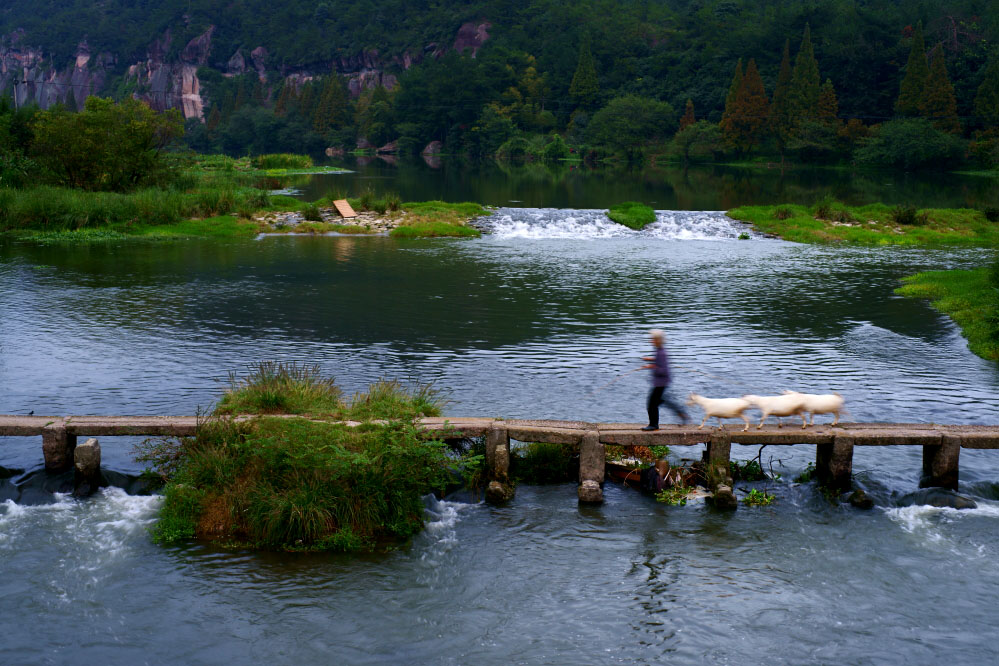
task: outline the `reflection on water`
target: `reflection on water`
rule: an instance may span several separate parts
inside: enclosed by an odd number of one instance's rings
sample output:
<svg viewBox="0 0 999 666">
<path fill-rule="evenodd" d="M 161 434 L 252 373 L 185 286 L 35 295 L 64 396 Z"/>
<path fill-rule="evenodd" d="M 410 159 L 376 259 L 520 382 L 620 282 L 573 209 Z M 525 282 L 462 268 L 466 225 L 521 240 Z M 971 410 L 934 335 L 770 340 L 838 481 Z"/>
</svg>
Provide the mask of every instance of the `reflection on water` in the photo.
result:
<svg viewBox="0 0 999 666">
<path fill-rule="evenodd" d="M 261 240 L 104 243 L 69 246 L 0 242 L 0 413 L 188 413 L 215 400 L 226 372 L 258 359 L 316 360 L 350 392 L 381 376 L 429 380 L 451 392 L 450 414 L 626 420 L 642 419 L 647 378 L 634 372 L 606 389 L 599 388 L 640 364 L 649 326 L 666 329 L 679 392 L 727 395 L 788 389 L 841 391 L 854 419 L 960 423 L 999 422 L 999 368 L 970 354 L 954 326 L 924 303 L 893 296 L 899 278 L 916 270 L 977 265 L 986 255 L 977 250 L 849 249 L 804 246 L 758 238 L 736 240 L 738 226 L 718 214 L 667 212 L 649 232 L 605 232 L 597 212 L 503 209 L 489 222 L 498 232 L 476 240 L 397 240 L 389 238 L 269 237 Z M 61 495 L 34 505 L 0 502 L 0 594 L 16 612 L 0 613 L 0 663 L 66 662 L 70 655 L 105 662 L 263 662 L 351 663 L 778 663 L 994 662 L 994 598 L 999 587 L 999 455 L 988 451 L 962 452 L 962 491 L 977 497 L 980 509 L 964 512 L 894 505 L 895 498 L 916 488 L 921 452 L 870 447 L 855 454 L 855 472 L 881 506 L 868 514 L 828 504 L 813 486 L 787 482 L 815 456 L 808 447 L 767 447 L 783 476 L 775 506 L 719 515 L 699 503 L 671 508 L 609 483 L 602 508 L 578 507 L 573 486 L 519 487 L 514 502 L 502 508 L 427 499 L 428 529 L 401 550 L 358 558 L 157 547 L 146 532 L 160 501 L 109 489 L 82 503 Z M 37 469 L 42 459 L 37 438 L 4 438 L 0 466 Z M 101 438 L 107 467 L 135 470 L 125 441 Z M 756 447 L 736 447 L 736 458 L 755 456 Z"/>
<path fill-rule="evenodd" d="M 378 159 L 345 162 L 339 165 L 351 169 L 353 173 L 307 177 L 308 183 L 295 182 L 308 201 L 338 193 L 356 196 L 366 190 L 398 193 L 404 201 L 439 199 L 447 201 L 474 201 L 487 205 L 587 209 L 604 209 L 616 203 L 631 200 L 643 201 L 657 209 L 682 210 L 728 210 L 740 205 L 791 203 L 811 204 L 827 195 L 854 205 L 879 202 L 927 207 L 979 207 L 999 205 L 999 189 L 995 178 L 942 173 L 908 173 L 899 171 L 841 168 L 797 168 L 737 167 L 718 165 L 693 165 L 686 169 L 671 165 L 635 167 L 609 165 L 593 168 L 580 164 L 512 164 L 489 161 L 473 162 L 450 156 L 431 165 L 415 158 L 392 165 Z"/>
</svg>

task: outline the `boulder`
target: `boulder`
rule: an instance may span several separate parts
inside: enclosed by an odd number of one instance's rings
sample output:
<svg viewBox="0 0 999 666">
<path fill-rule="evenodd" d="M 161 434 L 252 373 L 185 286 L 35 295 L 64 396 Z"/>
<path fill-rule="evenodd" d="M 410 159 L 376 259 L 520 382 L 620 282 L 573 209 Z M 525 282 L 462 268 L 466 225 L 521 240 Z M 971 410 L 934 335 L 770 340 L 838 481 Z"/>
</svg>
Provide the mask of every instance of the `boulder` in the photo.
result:
<svg viewBox="0 0 999 666">
<path fill-rule="evenodd" d="M 514 494 L 513 485 L 501 483 L 500 481 L 491 481 L 488 485 L 485 492 L 485 499 L 487 503 L 494 504 L 501 504 L 513 498 Z"/>
<path fill-rule="evenodd" d="M 437 155 L 441 153 L 443 148 L 442 142 L 435 140 L 427 144 L 427 145 L 421 152 L 422 155 Z"/>
<path fill-rule="evenodd" d="M 101 473 L 101 450 L 97 439 L 91 438 L 84 443 L 77 445 L 73 453 L 74 467 L 74 488 L 73 495 L 78 496 L 88 496 L 94 493 L 105 483 Z"/>
<path fill-rule="evenodd" d="M 394 153 L 398 152 L 398 140 L 392 141 L 378 148 L 377 151 L 379 153 Z"/>
<path fill-rule="evenodd" d="M 374 148 L 374 145 L 371 143 L 364 137 L 357 138 L 356 147 L 359 150 L 365 150 Z"/>
<path fill-rule="evenodd" d="M 345 154 L 345 148 L 338 146 L 333 146 L 325 148 L 325 155 L 328 157 L 343 157 Z"/>
<path fill-rule="evenodd" d="M 874 506 L 874 502 L 863 489 L 857 489 L 849 495 L 848 500 L 849 503 L 856 508 L 864 510 L 871 510 Z"/>
<path fill-rule="evenodd" d="M 927 488 L 905 495 L 898 500 L 898 506 L 906 506 L 923 505 L 941 508 L 966 509 L 974 509 L 978 506 L 974 499 L 949 490 L 938 488 Z"/>
</svg>

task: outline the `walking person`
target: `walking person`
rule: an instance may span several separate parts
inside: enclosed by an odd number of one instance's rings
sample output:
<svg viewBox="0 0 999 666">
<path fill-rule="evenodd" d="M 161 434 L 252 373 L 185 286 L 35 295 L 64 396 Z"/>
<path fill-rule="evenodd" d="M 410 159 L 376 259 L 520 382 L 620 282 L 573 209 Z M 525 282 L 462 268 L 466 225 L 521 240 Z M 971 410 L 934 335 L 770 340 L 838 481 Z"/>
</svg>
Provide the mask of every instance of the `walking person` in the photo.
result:
<svg viewBox="0 0 999 666">
<path fill-rule="evenodd" d="M 641 368 L 652 370 L 652 388 L 649 394 L 647 405 L 649 424 L 641 430 L 648 431 L 659 430 L 659 408 L 663 403 L 678 416 L 683 423 L 687 423 L 690 419 L 684 409 L 665 391 L 671 380 L 667 356 L 664 345 L 664 332 L 658 329 L 654 329 L 649 332 L 651 341 L 654 347 L 654 356 L 642 357 L 649 363 Z"/>
</svg>

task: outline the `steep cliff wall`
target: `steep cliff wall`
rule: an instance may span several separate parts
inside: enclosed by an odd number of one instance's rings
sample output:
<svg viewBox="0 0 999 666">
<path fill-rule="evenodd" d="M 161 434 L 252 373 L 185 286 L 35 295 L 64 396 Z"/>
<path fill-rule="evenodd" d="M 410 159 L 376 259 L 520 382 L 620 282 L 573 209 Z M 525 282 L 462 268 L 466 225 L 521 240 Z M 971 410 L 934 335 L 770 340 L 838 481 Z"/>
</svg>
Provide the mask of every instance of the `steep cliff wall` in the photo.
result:
<svg viewBox="0 0 999 666">
<path fill-rule="evenodd" d="M 190 41 L 171 58 L 173 39 L 170 29 L 150 42 L 145 59 L 125 66 L 121 81 L 122 89 L 147 102 L 158 111 L 177 107 L 186 118 L 203 119 L 208 101 L 197 71 L 202 67 L 216 67 L 226 76 L 236 76 L 254 71 L 262 82 L 274 87 L 284 78 L 297 84 L 315 77 L 335 72 L 347 78 L 350 94 L 356 98 L 363 91 L 381 85 L 391 90 L 398 84 L 397 74 L 428 58 L 438 58 L 451 49 L 474 56 L 488 39 L 491 22 L 479 21 L 462 24 L 451 45 L 432 42 L 390 58 L 382 57 L 377 49 L 370 49 L 329 62 L 321 62 L 307 68 L 272 68 L 265 44 L 248 50 L 240 48 L 227 59 L 213 51 L 214 25 Z M 92 54 L 85 39 L 79 43 L 75 58 L 67 63 L 55 63 L 39 49 L 30 46 L 30 36 L 18 30 L 0 38 L 0 92 L 13 91 L 17 105 L 36 103 L 44 109 L 60 102 L 79 107 L 88 95 L 109 94 L 108 85 L 121 69 L 117 55 L 109 53 Z"/>
</svg>

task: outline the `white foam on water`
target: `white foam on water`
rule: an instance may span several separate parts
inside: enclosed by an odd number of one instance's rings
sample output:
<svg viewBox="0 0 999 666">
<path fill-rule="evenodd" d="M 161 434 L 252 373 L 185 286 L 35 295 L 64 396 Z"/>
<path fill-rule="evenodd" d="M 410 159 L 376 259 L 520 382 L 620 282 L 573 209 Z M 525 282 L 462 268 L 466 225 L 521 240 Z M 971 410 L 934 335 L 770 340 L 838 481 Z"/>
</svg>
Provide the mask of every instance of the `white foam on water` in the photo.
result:
<svg viewBox="0 0 999 666">
<path fill-rule="evenodd" d="M 946 507 L 936 507 L 928 505 L 915 505 L 885 509 L 885 514 L 906 532 L 924 539 L 926 543 L 952 547 L 957 554 L 971 554 L 977 557 L 986 555 L 984 545 L 969 544 L 963 537 L 959 539 L 947 533 L 947 526 L 962 520 L 977 518 L 995 519 L 999 517 L 999 504 L 984 501 L 979 499 L 977 508 L 969 509 L 957 509 Z M 975 546 L 972 553 L 967 552 L 967 546 Z"/>
<path fill-rule="evenodd" d="M 716 211 L 656 211 L 657 221 L 638 232 L 611 221 L 601 209 L 500 208 L 487 218 L 481 219 L 481 224 L 496 238 L 555 239 L 599 239 L 621 237 L 643 237 L 670 240 L 733 240 L 745 233 L 755 237 L 748 227 Z"/>
</svg>

